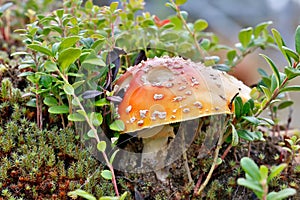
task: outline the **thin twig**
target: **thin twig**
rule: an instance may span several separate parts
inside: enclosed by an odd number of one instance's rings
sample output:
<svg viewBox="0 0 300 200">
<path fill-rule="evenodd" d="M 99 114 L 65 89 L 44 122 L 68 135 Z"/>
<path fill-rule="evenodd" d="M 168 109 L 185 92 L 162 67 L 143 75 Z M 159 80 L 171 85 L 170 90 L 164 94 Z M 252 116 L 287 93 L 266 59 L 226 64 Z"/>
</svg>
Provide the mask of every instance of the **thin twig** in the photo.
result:
<svg viewBox="0 0 300 200">
<path fill-rule="evenodd" d="M 98 143 L 101 141 L 97 133 L 97 130 L 90 120 L 87 113 L 86 113 L 85 109 L 81 103 L 79 98 L 78 98 L 76 94 L 74 94 L 72 95 L 75 100 L 78 104 L 78 105 L 83 112 L 84 113 L 82 113 L 86 121 L 93 132 L 95 137 L 94 137 Z M 106 164 L 109 168 L 112 174 L 112 181 L 117 198 L 118 196 L 119 198 L 119 194 L 116 179 L 113 166 L 110 162 L 104 150 L 102 153 L 102 154 L 106 163 Z M 58 70 L 59 75 L 61 76 L 66 84 L 69 84 L 68 80 L 66 79 L 62 73 Z"/>
<path fill-rule="evenodd" d="M 223 135 L 224 133 L 222 129 L 220 132 L 220 133 L 217 146 L 215 152 L 213 162 L 209 172 L 205 180 L 201 185 L 198 191 L 198 194 L 199 196 L 204 189 L 208 183 L 211 177 L 214 170 L 217 165 L 219 153 L 220 148 L 221 150 L 223 139 Z"/>
</svg>

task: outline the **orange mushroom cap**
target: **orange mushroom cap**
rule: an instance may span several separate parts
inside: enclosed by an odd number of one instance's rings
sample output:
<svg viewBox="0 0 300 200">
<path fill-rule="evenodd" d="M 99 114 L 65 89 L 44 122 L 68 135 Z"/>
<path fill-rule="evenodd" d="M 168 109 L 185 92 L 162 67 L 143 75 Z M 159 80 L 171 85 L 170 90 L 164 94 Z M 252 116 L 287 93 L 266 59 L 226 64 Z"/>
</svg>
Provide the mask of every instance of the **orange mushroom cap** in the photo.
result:
<svg viewBox="0 0 300 200">
<path fill-rule="evenodd" d="M 125 124 L 125 128 L 124 132 L 131 132 L 166 124 L 184 121 L 206 116 L 226 113 L 231 115 L 233 111 L 232 105 L 232 99 L 238 94 L 245 101 L 250 98 L 250 88 L 234 77 L 224 72 L 214 69 L 211 67 L 207 67 L 200 63 L 196 63 L 179 57 L 166 57 L 149 59 L 135 66 L 128 68 L 128 71 L 120 77 L 114 88 L 115 94 L 121 97 L 122 101 L 116 106 L 119 117 Z"/>
</svg>

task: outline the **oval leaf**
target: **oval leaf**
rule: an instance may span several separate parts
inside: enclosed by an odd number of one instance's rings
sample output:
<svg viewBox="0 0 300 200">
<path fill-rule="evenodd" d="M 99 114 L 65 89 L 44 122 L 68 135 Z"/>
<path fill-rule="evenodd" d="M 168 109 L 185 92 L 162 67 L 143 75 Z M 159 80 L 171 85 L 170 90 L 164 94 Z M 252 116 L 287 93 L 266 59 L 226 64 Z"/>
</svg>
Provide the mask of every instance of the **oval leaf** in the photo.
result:
<svg viewBox="0 0 300 200">
<path fill-rule="evenodd" d="M 288 164 L 285 163 L 281 164 L 272 168 L 269 176 L 267 180 L 268 183 L 274 178 L 280 175 L 280 173 L 288 166 L 286 165 Z"/>
<path fill-rule="evenodd" d="M 77 190 L 69 192 L 68 191 L 68 196 L 72 197 L 72 198 L 76 199 L 78 195 L 79 196 L 82 197 L 88 200 L 96 200 L 96 198 L 92 195 L 83 190 L 79 189 L 77 189 Z"/>
<path fill-rule="evenodd" d="M 267 198 L 267 200 L 280 200 L 285 199 L 290 196 L 292 196 L 296 194 L 296 190 L 292 188 L 286 188 L 278 192 L 272 192 L 268 193 Z"/>
<path fill-rule="evenodd" d="M 237 145 L 239 141 L 239 137 L 237 132 L 233 124 L 231 124 L 232 130 L 232 141 L 231 142 L 232 146 L 236 146 Z"/>
<path fill-rule="evenodd" d="M 195 20 L 194 27 L 194 31 L 201 31 L 205 30 L 208 26 L 208 24 L 206 20 L 200 19 L 196 21 Z"/>
<path fill-rule="evenodd" d="M 111 124 L 110 123 L 109 128 L 114 131 L 123 131 L 125 129 L 125 125 L 123 121 L 121 120 L 116 120 Z"/>
<path fill-rule="evenodd" d="M 106 142 L 105 141 L 101 141 L 97 144 L 97 148 L 100 152 L 104 152 L 106 148 Z"/>
<path fill-rule="evenodd" d="M 82 98 L 85 99 L 89 99 L 94 98 L 102 94 L 104 92 L 101 92 L 97 90 L 87 90 L 89 91 L 85 91 L 82 95 Z"/>
<path fill-rule="evenodd" d="M 62 106 L 53 106 L 48 109 L 48 112 L 54 114 L 62 114 L 69 113 L 69 107 L 65 105 L 60 105 Z"/>
<path fill-rule="evenodd" d="M 288 101 L 285 101 L 281 103 L 278 105 L 278 109 L 284 109 L 292 105 L 293 105 L 294 102 L 292 101 L 286 100 Z"/>
<path fill-rule="evenodd" d="M 85 121 L 85 117 L 82 115 L 78 113 L 73 113 L 68 115 L 68 120 L 71 121 L 77 121 L 77 122 L 81 121 Z"/>
<path fill-rule="evenodd" d="M 281 84 L 280 75 L 277 67 L 269 57 L 265 55 L 261 54 L 260 54 L 267 62 L 272 70 L 276 78 L 277 84 L 279 86 Z"/>
<path fill-rule="evenodd" d="M 32 44 L 28 45 L 28 47 L 29 48 L 36 51 L 49 56 L 53 56 L 51 51 L 47 48 L 37 44 Z"/>
<path fill-rule="evenodd" d="M 96 135 L 94 134 L 96 134 L 94 130 L 90 129 L 87 134 L 88 137 L 92 138 L 96 138 Z"/>
<path fill-rule="evenodd" d="M 64 90 L 66 94 L 71 95 L 75 94 L 74 93 L 74 89 L 70 84 L 66 84 L 63 86 L 63 90 Z"/>
<path fill-rule="evenodd" d="M 81 50 L 77 48 L 73 48 L 71 47 L 69 48 L 64 50 L 60 53 L 58 58 L 58 62 L 62 71 L 62 72 L 66 72 L 68 67 L 73 63 L 79 58 L 81 54 Z"/>
<path fill-rule="evenodd" d="M 245 49 L 249 44 L 251 40 L 252 32 L 253 34 L 253 28 L 249 27 L 249 28 L 242 29 L 239 33 L 238 37 L 240 42 Z"/>
<path fill-rule="evenodd" d="M 58 103 L 57 99 L 51 96 L 46 96 L 48 97 L 45 97 L 44 101 L 43 101 L 45 105 L 50 106 L 57 106 L 58 104 Z"/>
<path fill-rule="evenodd" d="M 106 179 L 109 180 L 113 179 L 112 178 L 112 174 L 111 171 L 107 170 L 103 170 L 101 173 L 101 176 Z"/>
<path fill-rule="evenodd" d="M 53 72 L 58 71 L 58 69 L 55 63 L 51 61 L 46 61 L 44 65 L 45 68 L 47 72 Z"/>
<path fill-rule="evenodd" d="M 260 180 L 260 174 L 259 169 L 256 163 L 251 159 L 247 157 L 243 157 L 245 158 L 242 158 L 240 163 L 242 168 L 243 168 L 243 169 L 252 179 L 256 180 Z"/>
<path fill-rule="evenodd" d="M 78 42 L 80 38 L 79 36 L 71 36 L 69 37 L 68 37 L 64 39 L 63 40 L 59 46 L 59 49 L 63 49 L 61 50 L 71 47 L 77 43 L 75 42 Z"/>
</svg>

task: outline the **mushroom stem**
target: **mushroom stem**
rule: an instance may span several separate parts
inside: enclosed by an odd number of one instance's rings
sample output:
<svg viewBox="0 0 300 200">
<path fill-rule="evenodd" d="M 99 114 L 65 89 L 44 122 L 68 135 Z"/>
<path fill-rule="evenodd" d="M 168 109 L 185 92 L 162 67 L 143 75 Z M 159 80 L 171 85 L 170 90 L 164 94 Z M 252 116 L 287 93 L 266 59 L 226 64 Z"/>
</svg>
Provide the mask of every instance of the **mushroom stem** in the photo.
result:
<svg viewBox="0 0 300 200">
<path fill-rule="evenodd" d="M 174 138 L 175 136 L 173 129 L 173 127 L 169 125 L 163 125 L 162 127 L 149 129 L 148 132 L 149 133 L 147 138 L 143 137 L 142 136 L 144 146 L 143 149 L 142 159 L 141 164 L 142 162 L 142 167 L 146 167 L 152 169 L 155 173 L 157 178 L 161 181 L 165 182 L 168 175 L 168 173 L 165 169 L 165 163 L 168 153 L 167 151 L 169 142 L 169 138 Z M 141 136 L 144 134 L 138 134 Z"/>
</svg>

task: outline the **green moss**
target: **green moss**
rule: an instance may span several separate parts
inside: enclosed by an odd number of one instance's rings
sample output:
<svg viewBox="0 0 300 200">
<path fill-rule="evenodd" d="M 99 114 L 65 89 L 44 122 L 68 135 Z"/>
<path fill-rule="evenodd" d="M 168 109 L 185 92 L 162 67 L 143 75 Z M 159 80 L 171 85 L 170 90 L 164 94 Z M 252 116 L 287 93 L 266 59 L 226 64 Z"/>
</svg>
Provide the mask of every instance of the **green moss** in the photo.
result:
<svg viewBox="0 0 300 200">
<path fill-rule="evenodd" d="M 0 103 L 0 110 L 2 111 L 9 108 L 10 113 L 9 117 L 0 119 L 0 163 L 0 185 L 1 189 L 0 198 L 19 198 L 34 199 L 37 197 L 48 198 L 57 197 L 60 199 L 66 198 L 67 192 L 75 189 L 82 188 L 98 197 L 105 195 L 114 195 L 114 191 L 111 182 L 106 180 L 101 177 L 100 173 L 103 168 L 102 164 L 91 156 L 87 148 L 81 144 L 80 139 L 72 128 L 64 129 L 54 128 L 50 130 L 40 130 L 35 123 L 26 118 L 26 108 L 14 102 L 7 101 Z M 85 180 L 89 177 L 89 181 Z"/>
</svg>

